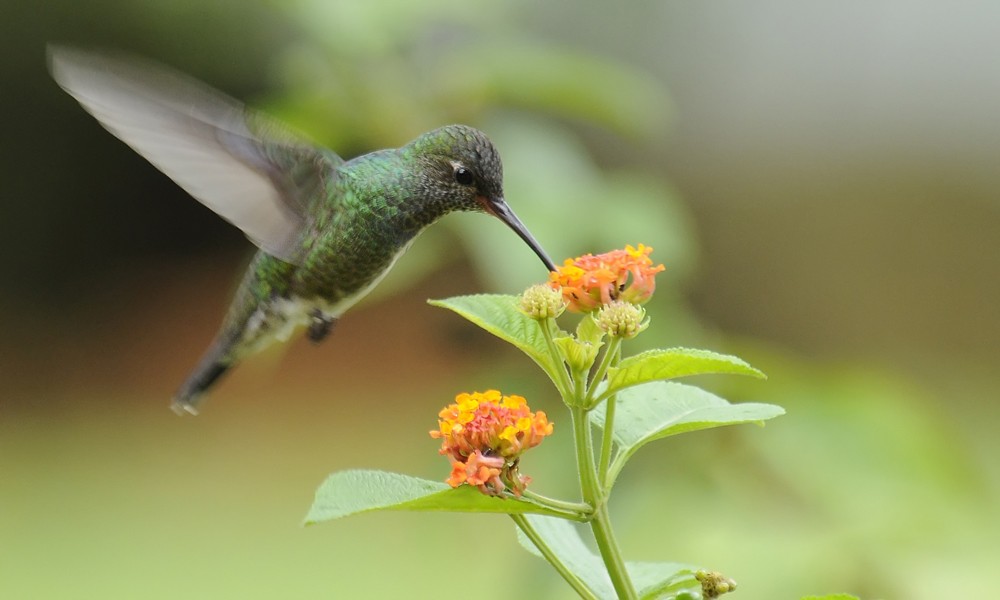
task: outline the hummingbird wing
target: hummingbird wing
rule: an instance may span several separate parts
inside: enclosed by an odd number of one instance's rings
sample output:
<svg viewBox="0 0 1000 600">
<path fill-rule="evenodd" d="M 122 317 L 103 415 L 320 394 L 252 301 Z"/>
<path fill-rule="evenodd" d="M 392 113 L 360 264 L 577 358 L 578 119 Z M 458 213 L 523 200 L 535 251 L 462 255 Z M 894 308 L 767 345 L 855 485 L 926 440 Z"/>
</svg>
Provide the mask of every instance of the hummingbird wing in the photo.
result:
<svg viewBox="0 0 1000 600">
<path fill-rule="evenodd" d="M 273 120 L 246 108 L 243 104 L 195 80 L 157 64 L 50 45 L 48 52 L 49 69 L 56 81 L 105 127 L 209 208 L 241 229 L 259 248 L 283 260 L 298 264 L 297 242 L 305 226 L 308 202 L 334 181 L 336 167 L 343 161 L 332 152 L 304 141 Z"/>
</svg>

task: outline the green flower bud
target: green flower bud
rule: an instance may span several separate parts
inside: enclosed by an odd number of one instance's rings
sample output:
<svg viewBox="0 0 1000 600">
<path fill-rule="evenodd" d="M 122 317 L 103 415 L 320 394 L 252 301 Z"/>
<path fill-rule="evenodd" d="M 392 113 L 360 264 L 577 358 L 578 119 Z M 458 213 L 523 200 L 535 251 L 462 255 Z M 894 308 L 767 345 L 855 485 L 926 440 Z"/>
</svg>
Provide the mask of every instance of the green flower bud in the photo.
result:
<svg viewBox="0 0 1000 600">
<path fill-rule="evenodd" d="M 702 595 L 706 600 L 717 598 L 723 594 L 730 592 L 735 591 L 737 586 L 735 581 L 717 572 L 709 572 L 702 570 L 695 572 L 695 578 L 701 583 L 702 589 Z"/>
<path fill-rule="evenodd" d="M 571 336 L 557 337 L 554 341 L 567 363 L 574 372 L 584 372 L 590 369 L 593 365 L 600 349 L 603 344 L 599 342 L 593 343 L 579 340 Z"/>
<path fill-rule="evenodd" d="M 561 292 L 545 284 L 538 284 L 528 288 L 521 296 L 520 309 L 524 314 L 535 320 L 540 320 L 559 317 L 566 308 L 566 303 Z"/>
<path fill-rule="evenodd" d="M 645 320 L 645 310 L 640 306 L 621 301 L 616 301 L 604 306 L 600 311 L 597 318 L 599 326 L 610 336 L 626 339 L 634 337 L 648 326 L 648 320 Z"/>
</svg>

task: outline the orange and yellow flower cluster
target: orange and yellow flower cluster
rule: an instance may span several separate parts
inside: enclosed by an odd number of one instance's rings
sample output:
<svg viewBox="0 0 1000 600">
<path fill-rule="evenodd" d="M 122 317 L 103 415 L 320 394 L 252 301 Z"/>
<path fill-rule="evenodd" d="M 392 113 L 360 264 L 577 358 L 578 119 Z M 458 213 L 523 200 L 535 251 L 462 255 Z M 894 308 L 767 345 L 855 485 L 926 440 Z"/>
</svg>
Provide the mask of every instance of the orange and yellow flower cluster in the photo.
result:
<svg viewBox="0 0 1000 600">
<path fill-rule="evenodd" d="M 664 270 L 663 264 L 653 266 L 653 261 L 649 258 L 652 248 L 639 243 L 637 248 L 629 245 L 624 248 L 597 255 L 588 254 L 575 259 L 567 259 L 563 265 L 550 274 L 550 284 L 561 290 L 569 310 L 582 313 L 591 312 L 618 300 L 640 305 L 651 297 L 655 289 L 655 274 Z"/>
<path fill-rule="evenodd" d="M 439 428 L 430 432 L 431 437 L 443 440 L 439 453 L 448 457 L 452 465 L 452 472 L 447 481 L 453 488 L 465 483 L 476 486 L 485 494 L 498 496 L 509 490 L 519 497 L 531 479 L 518 473 L 519 456 L 526 450 L 537 445 L 554 430 L 543 411 L 531 412 L 524 398 L 516 395 L 504 396 L 496 389 L 483 392 L 457 394 L 454 402 L 439 412 Z"/>
</svg>

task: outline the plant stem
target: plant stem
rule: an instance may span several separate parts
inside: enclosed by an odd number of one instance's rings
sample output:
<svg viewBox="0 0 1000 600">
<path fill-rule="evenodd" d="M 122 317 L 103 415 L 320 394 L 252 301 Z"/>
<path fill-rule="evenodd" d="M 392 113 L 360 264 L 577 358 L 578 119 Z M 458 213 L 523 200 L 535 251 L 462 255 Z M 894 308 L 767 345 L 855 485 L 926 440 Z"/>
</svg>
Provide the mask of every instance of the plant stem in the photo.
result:
<svg viewBox="0 0 1000 600">
<path fill-rule="evenodd" d="M 574 370 L 572 374 L 573 383 L 572 396 L 580 406 L 583 402 L 586 395 L 586 382 L 587 370 L 579 371 Z"/>
<path fill-rule="evenodd" d="M 606 402 L 605 417 L 605 422 L 602 431 L 602 441 L 599 458 L 598 471 L 598 478 L 602 487 L 606 492 L 610 490 L 609 483 L 607 475 L 613 449 L 613 428 L 616 405 L 616 395 L 612 395 Z"/>
<path fill-rule="evenodd" d="M 607 477 L 608 469 L 610 464 L 613 447 L 613 439 L 614 423 L 617 395 L 613 394 L 607 400 L 605 412 L 605 421 L 602 434 L 602 442 L 598 467 L 598 477 L 605 494 L 610 493 L 610 486 L 611 482 Z M 616 367 L 620 361 L 621 347 L 621 338 L 614 338 L 611 345 L 608 349 L 605 359 L 612 355 L 610 359 L 602 361 L 602 365 L 607 362 Z"/>
<path fill-rule="evenodd" d="M 624 466 L 623 455 L 619 454 L 611 464 L 604 476 L 604 483 L 607 489 L 610 489 L 614 484 L 617 478 Z"/>
<path fill-rule="evenodd" d="M 581 491 L 584 501 L 592 506 L 596 513 L 597 506 L 603 498 L 597 479 L 594 465 L 593 444 L 589 419 L 587 410 L 579 406 L 570 406 L 575 438 L 577 464 L 581 481 Z"/>
<path fill-rule="evenodd" d="M 512 519 L 545 558 L 578 594 L 583 600 L 599 600 L 595 594 L 567 567 L 537 533 L 524 514 L 509 514 Z"/>
<path fill-rule="evenodd" d="M 585 400 L 586 406 L 592 407 L 594 403 L 594 397 L 601 382 L 603 380 L 608 369 L 612 364 L 616 365 L 620 361 L 615 357 L 620 357 L 621 338 L 616 337 L 612 337 L 599 365 L 592 378 L 588 387 Z"/>
<path fill-rule="evenodd" d="M 558 381 L 554 381 L 563 398 L 569 398 L 573 390 L 573 385 L 569 378 L 569 374 L 561 355 L 553 339 L 551 327 L 553 322 L 552 319 L 546 319 L 538 322 L 539 326 L 542 331 L 549 353 L 554 363 L 556 368 L 559 372 Z"/>
<path fill-rule="evenodd" d="M 620 600 L 636 600 L 638 597 L 627 571 L 612 530 L 606 504 L 602 504 L 595 513 L 595 517 L 590 523 L 598 548 L 607 568 L 610 578 Z"/>
<path fill-rule="evenodd" d="M 620 600 L 635 600 L 637 596 L 614 538 L 605 502 L 605 496 L 598 480 L 594 459 L 592 434 L 587 410 L 578 406 L 571 406 L 578 467 L 581 481 L 581 491 L 584 501 L 594 507 L 594 517 L 590 524 L 602 558 Z"/>
<path fill-rule="evenodd" d="M 590 505 L 576 502 L 569 502 L 548 497 L 531 491 L 526 489 L 522 493 L 523 497 L 528 500 L 544 507 L 563 513 L 564 517 L 568 519 L 583 522 L 589 521 L 593 515 L 593 509 Z"/>
</svg>

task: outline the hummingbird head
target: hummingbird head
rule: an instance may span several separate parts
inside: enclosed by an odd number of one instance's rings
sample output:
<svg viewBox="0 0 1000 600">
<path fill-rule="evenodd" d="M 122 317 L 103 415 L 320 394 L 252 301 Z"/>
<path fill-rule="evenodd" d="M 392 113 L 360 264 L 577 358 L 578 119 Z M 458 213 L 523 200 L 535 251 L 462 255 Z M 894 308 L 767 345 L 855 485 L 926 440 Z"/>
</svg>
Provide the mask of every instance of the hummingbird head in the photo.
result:
<svg viewBox="0 0 1000 600">
<path fill-rule="evenodd" d="M 538 256 L 550 271 L 555 271 L 555 265 L 535 239 L 506 203 L 503 192 L 503 172 L 501 159 L 494 145 L 483 132 L 464 125 L 448 125 L 423 134 L 404 148 L 418 161 L 424 182 L 424 197 L 428 203 L 438 205 L 442 214 L 455 210 L 482 212 L 495 216 L 516 232 Z"/>
</svg>

